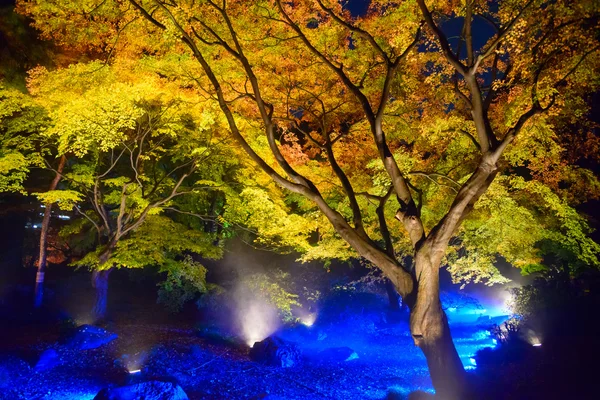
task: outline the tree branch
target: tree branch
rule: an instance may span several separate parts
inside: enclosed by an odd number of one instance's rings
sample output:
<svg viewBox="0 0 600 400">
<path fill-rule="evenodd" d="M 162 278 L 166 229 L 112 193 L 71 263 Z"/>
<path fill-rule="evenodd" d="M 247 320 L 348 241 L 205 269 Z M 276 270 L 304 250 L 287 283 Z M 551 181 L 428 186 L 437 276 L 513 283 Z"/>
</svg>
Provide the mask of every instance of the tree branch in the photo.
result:
<svg viewBox="0 0 600 400">
<path fill-rule="evenodd" d="M 437 185 L 447 187 L 456 193 L 458 193 L 458 191 L 455 187 L 441 183 L 433 178 L 441 178 L 445 179 L 449 181 L 458 187 L 462 186 L 457 182 L 451 178 L 445 175 L 438 173 L 428 173 L 421 171 L 412 171 L 408 173 L 411 175 L 421 176 L 426 178 Z"/>
<path fill-rule="evenodd" d="M 385 195 L 379 199 L 379 204 L 376 210 L 380 227 L 380 231 L 385 245 L 385 250 L 390 257 L 395 259 L 395 253 L 393 244 L 385 216 L 385 206 L 390 197 L 393 192 L 393 186 L 390 187 Z"/>
<path fill-rule="evenodd" d="M 194 57 L 200 64 L 216 92 L 219 105 L 226 118 L 233 136 L 238 142 L 242 148 L 253 160 L 265 172 L 277 183 L 287 189 L 305 196 L 313 201 L 331 223 L 340 236 L 350 244 L 359 254 L 380 267 L 398 289 L 401 295 L 405 296 L 413 291 L 413 281 L 411 275 L 398 266 L 398 262 L 360 236 L 347 222 L 341 214 L 330 207 L 315 188 L 311 188 L 306 185 L 292 182 L 284 178 L 271 168 L 248 144 L 238 129 L 233 113 L 225 100 L 220 82 L 200 50 L 186 32 L 176 20 L 172 14 L 168 13 L 170 19 L 179 33 L 179 37 L 190 49 Z M 272 111 L 264 109 L 261 113 L 267 112 L 267 120 L 270 120 Z M 324 62 L 330 62 L 325 57 Z M 277 5 L 281 8 L 280 1 Z M 261 98 L 256 96 L 257 101 Z M 367 100 L 366 105 L 370 107 Z"/>
<path fill-rule="evenodd" d="M 445 36 L 435 23 L 431 14 L 429 10 L 425 4 L 425 0 L 416 0 L 421 10 L 424 17 L 425 21 L 434 34 L 437 38 L 439 42 L 442 49 L 442 52 L 447 60 L 461 75 L 466 76 L 468 73 L 467 67 L 463 64 L 458 59 L 453 53 Z"/>
<path fill-rule="evenodd" d="M 321 0 L 317 0 L 319 6 L 339 24 L 343 26 L 352 32 L 354 32 L 364 37 L 371 45 L 383 58 L 388 64 L 391 63 L 391 60 L 387 53 L 385 52 L 370 33 L 356 26 L 355 26 L 339 17 L 332 9 L 328 8 L 323 4 Z"/>
<path fill-rule="evenodd" d="M 496 39 L 491 43 L 489 47 L 480 54 L 479 55 L 475 63 L 472 67 L 469 72 L 474 74 L 483 60 L 490 56 L 501 42 L 507 35 L 511 31 L 515 24 L 521 17 L 523 13 L 533 2 L 533 0 L 529 0 L 525 5 L 518 13 L 509 23 L 505 28 L 500 31 Z"/>
</svg>

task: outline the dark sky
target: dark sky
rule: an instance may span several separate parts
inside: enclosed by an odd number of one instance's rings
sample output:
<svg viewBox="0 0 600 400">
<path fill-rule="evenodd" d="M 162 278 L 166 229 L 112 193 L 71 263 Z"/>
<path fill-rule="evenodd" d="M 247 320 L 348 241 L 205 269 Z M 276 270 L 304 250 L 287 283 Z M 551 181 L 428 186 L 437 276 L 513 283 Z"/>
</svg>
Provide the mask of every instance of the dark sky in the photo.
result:
<svg viewBox="0 0 600 400">
<path fill-rule="evenodd" d="M 370 3 L 370 0 L 342 0 L 341 2 L 345 9 L 349 10 L 354 17 L 364 15 L 367 11 L 368 7 Z"/>
</svg>

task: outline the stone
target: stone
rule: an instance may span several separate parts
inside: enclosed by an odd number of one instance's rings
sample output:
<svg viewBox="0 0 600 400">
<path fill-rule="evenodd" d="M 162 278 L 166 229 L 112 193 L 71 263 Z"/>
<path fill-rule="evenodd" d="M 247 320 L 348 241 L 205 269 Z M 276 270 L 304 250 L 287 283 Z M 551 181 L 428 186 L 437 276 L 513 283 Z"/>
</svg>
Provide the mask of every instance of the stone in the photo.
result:
<svg viewBox="0 0 600 400">
<path fill-rule="evenodd" d="M 40 354 L 40 356 L 34 368 L 35 371 L 45 371 L 53 368 L 61 364 L 61 360 L 59 355 L 55 349 L 49 348 Z"/>
<path fill-rule="evenodd" d="M 432 400 L 436 398 L 437 397 L 433 394 L 422 391 L 414 391 L 409 394 L 407 400 L 428 400 L 428 399 Z"/>
<path fill-rule="evenodd" d="M 103 388 L 94 398 L 94 400 L 136 400 L 140 399 L 147 400 L 188 400 L 188 396 L 179 385 L 170 382 L 154 381 L 148 381 L 131 385 L 111 388 Z"/>
<path fill-rule="evenodd" d="M 301 357 L 301 352 L 295 344 L 288 342 L 276 337 L 269 337 L 262 341 L 255 343 L 250 351 L 250 358 L 254 361 L 263 363 L 268 365 L 277 366 L 284 368 L 292 367 L 300 363 Z"/>
<path fill-rule="evenodd" d="M 116 339 L 118 335 L 95 326 L 89 325 L 82 325 L 76 329 L 76 330 L 67 340 L 65 345 L 70 348 L 78 350 L 86 350 L 98 348 Z"/>
<path fill-rule="evenodd" d="M 328 361 L 338 362 L 349 361 L 360 358 L 355 351 L 348 347 L 337 347 L 335 348 L 329 348 L 322 351 L 317 355 L 321 360 Z"/>
</svg>

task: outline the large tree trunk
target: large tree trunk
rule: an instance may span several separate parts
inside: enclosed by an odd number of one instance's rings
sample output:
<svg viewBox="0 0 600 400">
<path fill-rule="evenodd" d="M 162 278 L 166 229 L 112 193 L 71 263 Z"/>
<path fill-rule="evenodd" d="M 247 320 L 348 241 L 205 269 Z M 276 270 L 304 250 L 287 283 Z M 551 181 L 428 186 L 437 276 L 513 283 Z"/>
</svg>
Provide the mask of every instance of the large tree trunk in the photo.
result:
<svg viewBox="0 0 600 400">
<path fill-rule="evenodd" d="M 112 271 L 112 267 L 108 269 L 99 271 L 97 270 L 93 271 L 92 276 L 92 282 L 95 289 L 95 300 L 93 309 L 93 313 L 95 321 L 103 320 L 106 316 L 107 307 L 108 291 L 108 284 L 110 272 Z"/>
<path fill-rule="evenodd" d="M 433 303 L 428 305 L 439 309 L 439 311 L 431 312 L 427 313 L 424 322 L 431 327 L 432 332 L 424 331 L 422 336 L 415 339 L 424 354 L 426 358 L 433 385 L 440 398 L 446 400 L 463 400 L 469 398 L 466 394 L 467 390 L 466 375 L 465 371 L 452 339 L 447 319 L 437 300 L 437 304 Z M 411 324 L 413 319 L 411 314 Z"/>
<path fill-rule="evenodd" d="M 52 203 L 46 203 L 41 228 L 39 248 L 39 253 L 34 294 L 34 308 L 37 308 L 41 307 L 43 300 L 45 273 L 47 258 L 47 238 L 52 208 Z M 56 190 L 67 158 L 63 155 L 60 159 L 56 174 L 49 188 L 49 191 Z"/>
<path fill-rule="evenodd" d="M 416 299 L 411 309 L 410 324 L 411 334 L 415 343 L 423 352 L 426 358 L 433 385 L 438 395 L 445 400 L 459 400 L 468 398 L 467 394 L 466 375 L 464 368 L 452 340 L 447 318 L 442 308 L 439 295 L 439 260 L 426 244 L 417 253 L 415 259 L 415 270 L 417 278 Z"/>
</svg>

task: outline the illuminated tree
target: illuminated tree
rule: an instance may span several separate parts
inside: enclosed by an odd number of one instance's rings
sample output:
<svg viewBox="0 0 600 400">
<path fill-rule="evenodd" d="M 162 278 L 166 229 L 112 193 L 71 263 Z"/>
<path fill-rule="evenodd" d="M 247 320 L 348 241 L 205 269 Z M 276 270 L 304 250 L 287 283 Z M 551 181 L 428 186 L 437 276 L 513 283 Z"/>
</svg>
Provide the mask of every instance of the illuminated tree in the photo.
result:
<svg viewBox="0 0 600 400">
<path fill-rule="evenodd" d="M 28 96 L 15 89 L 8 88 L 0 83 L 0 132 L 1 136 L 0 151 L 0 193 L 13 192 L 26 193 L 25 181 L 32 167 L 43 165 L 43 160 L 36 152 L 36 141 L 42 128 L 47 125 L 47 117 L 44 109 L 38 105 Z"/>
<path fill-rule="evenodd" d="M 97 293 L 95 309 L 96 318 L 105 316 L 109 272 L 115 267 L 137 268 L 149 265 L 157 265 L 168 274 L 181 273 L 177 268 L 187 266 L 176 259 L 182 252 L 191 252 L 214 258 L 220 255 L 221 249 L 214 245 L 215 236 L 160 216 L 164 212 L 182 212 L 175 202 L 183 196 L 201 212 L 202 204 L 211 201 L 212 191 L 220 186 L 225 173 L 236 163 L 229 162 L 219 146 L 221 139 L 215 136 L 211 115 L 197 109 L 190 111 L 186 97 L 172 92 L 158 79 L 138 72 L 136 80 L 125 81 L 124 76 L 133 72 L 115 66 L 98 71 L 100 63 L 89 63 L 51 72 L 41 69 L 31 72 L 29 87 L 38 102 L 48 107 L 51 123 L 42 135 L 56 142 L 59 154 L 69 155 L 69 162 L 64 171 L 56 170 L 57 176 L 63 177 L 63 188 L 36 194 L 44 204 L 57 203 L 60 208 L 75 211 L 80 217 L 70 229 L 74 234 L 90 228 L 95 236 L 91 250 L 75 264 L 93 268 L 93 283 Z M 204 274 L 200 275 L 197 287 L 204 286 Z"/>
<path fill-rule="evenodd" d="M 464 370 L 451 339 L 449 327 L 439 299 L 439 268 L 447 263 L 456 281 L 503 281 L 492 263 L 498 254 L 519 267 L 538 263 L 542 254 L 534 244 L 549 237 L 579 246 L 578 258 L 597 266 L 598 245 L 589 239 L 586 221 L 571 208 L 585 197 L 597 196 L 598 182 L 592 173 L 568 162 L 554 128 L 586 114 L 585 94 L 597 88 L 598 45 L 593 33 L 598 27 L 598 11 L 593 2 L 545 1 L 458 2 L 373 0 L 367 16 L 353 19 L 337 1 L 314 0 L 280 1 L 89 1 L 82 5 L 66 1 L 20 3 L 23 11 L 32 15 L 43 34 L 71 45 L 96 49 L 106 55 L 146 53 L 160 72 L 180 82 L 182 89 L 192 84 L 216 101 L 238 146 L 270 178 L 284 189 L 281 193 L 290 209 L 303 218 L 318 236 L 317 246 L 305 247 L 305 258 L 351 257 L 358 255 L 370 261 L 389 278 L 411 309 L 410 327 L 413 339 L 426 355 L 435 390 L 445 398 L 464 398 Z M 441 24 L 446 20 L 463 21 L 457 44 L 451 42 Z M 493 28 L 483 44 L 476 44 L 472 27 L 484 22 Z M 412 255 L 413 265 L 402 264 L 402 255 Z M 582 193 L 578 199 L 568 193 Z"/>
<path fill-rule="evenodd" d="M 26 186 L 26 180 L 30 174 L 32 169 L 43 167 L 45 159 L 52 161 L 51 147 L 42 146 L 43 140 L 40 135 L 41 130 L 47 126 L 48 120 L 45 110 L 40 106 L 34 103 L 32 99 L 18 90 L 0 87 L 0 103 L 2 110 L 0 114 L 0 132 L 2 136 L 0 148 L 0 193 L 18 193 L 25 194 L 33 188 Z M 42 222 L 40 227 L 39 254 L 37 261 L 37 270 L 34 294 L 34 307 L 38 308 L 42 305 L 45 267 L 47 262 L 47 241 L 52 209 L 52 203 L 46 203 Z M 57 171 L 49 186 L 49 190 L 53 190 L 57 187 L 66 158 L 61 156 L 57 166 Z"/>
</svg>

